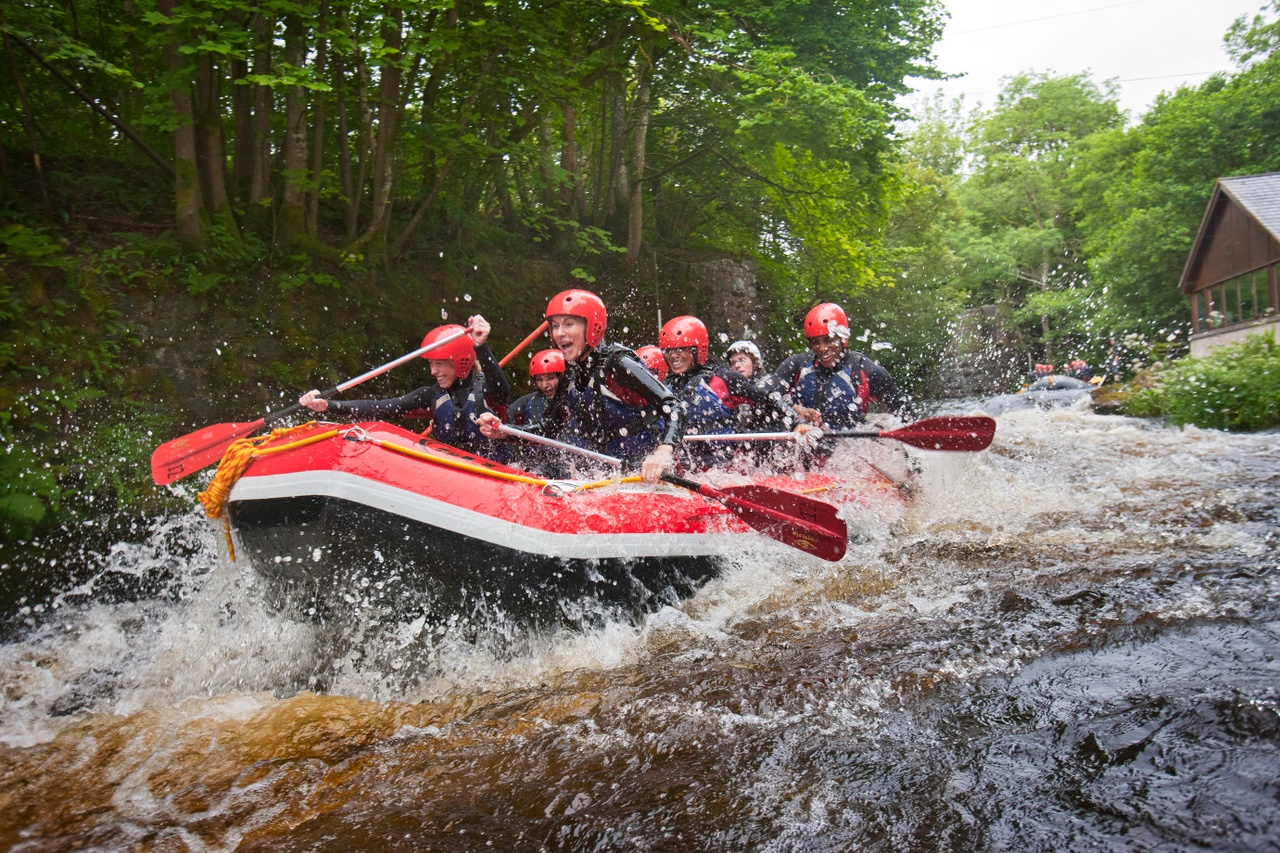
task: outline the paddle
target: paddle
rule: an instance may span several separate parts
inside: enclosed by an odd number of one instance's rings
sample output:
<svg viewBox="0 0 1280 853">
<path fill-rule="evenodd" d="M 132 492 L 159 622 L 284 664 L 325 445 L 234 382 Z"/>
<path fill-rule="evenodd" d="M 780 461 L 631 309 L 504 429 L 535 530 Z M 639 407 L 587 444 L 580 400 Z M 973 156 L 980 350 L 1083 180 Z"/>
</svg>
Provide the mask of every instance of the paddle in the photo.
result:
<svg viewBox="0 0 1280 853">
<path fill-rule="evenodd" d="M 296 403 L 286 408 L 267 415 L 255 421 L 214 424 L 164 443 L 153 452 L 151 459 L 153 480 L 159 485 L 167 485 L 198 471 L 220 460 L 230 444 L 237 439 L 250 434 L 263 427 L 280 421 L 303 409 L 301 404 Z M 390 362 L 320 393 L 320 398 L 327 398 L 348 389 L 470 333 L 469 329 L 463 328 Z"/>
<path fill-rule="evenodd" d="M 886 438 L 896 440 L 921 449 L 968 452 L 985 450 L 992 442 L 995 430 L 995 421 L 990 416 L 944 416 L 922 420 L 895 430 L 885 431 L 836 431 L 824 432 L 824 437 L 841 438 Z"/>
<path fill-rule="evenodd" d="M 847 546 L 847 527 L 834 506 L 809 497 L 761 485 L 736 486 L 719 489 L 672 474 L 663 474 L 661 479 L 721 503 L 754 529 L 776 540 L 826 560 L 837 561 L 844 556 Z M 620 466 L 623 460 L 501 424 L 498 429 L 504 434 Z"/>
<path fill-rule="evenodd" d="M 920 449 L 967 452 L 983 450 L 990 445 L 994 437 L 995 421 L 987 416 L 942 416 L 919 421 L 898 429 L 886 431 L 856 431 L 848 430 L 822 431 L 821 439 L 842 438 L 876 438 L 897 440 Z M 792 432 L 771 433 L 740 433 L 716 435 L 686 435 L 684 440 L 691 442 L 728 442 L 796 440 L 798 436 Z"/>
</svg>

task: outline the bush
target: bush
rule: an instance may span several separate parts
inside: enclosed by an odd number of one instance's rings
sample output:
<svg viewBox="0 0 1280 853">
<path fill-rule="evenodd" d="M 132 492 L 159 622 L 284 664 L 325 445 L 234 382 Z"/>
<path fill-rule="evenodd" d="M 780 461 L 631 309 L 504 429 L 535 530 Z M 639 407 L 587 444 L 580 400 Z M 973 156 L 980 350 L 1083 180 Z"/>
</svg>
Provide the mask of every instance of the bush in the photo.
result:
<svg viewBox="0 0 1280 853">
<path fill-rule="evenodd" d="M 1187 358 L 1174 363 L 1159 374 L 1154 387 L 1136 393 L 1125 406 L 1126 412 L 1137 416 L 1164 416 L 1171 425 L 1181 426 L 1192 424 L 1200 427 L 1237 431 L 1254 431 L 1280 426 L 1280 348 L 1276 344 L 1274 331 L 1263 335 L 1252 335 L 1239 343 L 1222 347 L 1201 358 Z"/>
</svg>

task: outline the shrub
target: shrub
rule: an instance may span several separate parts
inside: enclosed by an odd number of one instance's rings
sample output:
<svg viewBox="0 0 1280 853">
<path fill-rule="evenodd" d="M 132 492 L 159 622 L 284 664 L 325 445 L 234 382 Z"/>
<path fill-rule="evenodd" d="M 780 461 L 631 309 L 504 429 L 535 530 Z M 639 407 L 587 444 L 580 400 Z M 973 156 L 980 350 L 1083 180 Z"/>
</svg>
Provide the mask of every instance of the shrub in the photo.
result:
<svg viewBox="0 0 1280 853">
<path fill-rule="evenodd" d="M 1201 427 L 1237 431 L 1254 431 L 1280 426 L 1280 348 L 1276 343 L 1274 331 L 1263 335 L 1252 335 L 1239 343 L 1222 347 L 1201 358 L 1187 358 L 1174 363 L 1159 374 L 1154 387 L 1136 393 L 1124 407 L 1127 413 L 1139 416 L 1164 416 L 1171 425 L 1181 426 L 1192 424 Z"/>
</svg>

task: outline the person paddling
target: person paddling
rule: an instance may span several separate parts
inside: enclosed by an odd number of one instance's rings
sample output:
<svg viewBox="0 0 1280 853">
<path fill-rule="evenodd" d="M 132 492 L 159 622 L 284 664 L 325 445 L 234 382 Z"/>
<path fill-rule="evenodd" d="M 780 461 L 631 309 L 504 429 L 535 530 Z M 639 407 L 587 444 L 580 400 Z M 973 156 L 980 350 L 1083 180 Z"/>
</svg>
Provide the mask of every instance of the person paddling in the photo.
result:
<svg viewBox="0 0 1280 853">
<path fill-rule="evenodd" d="M 851 427 L 864 421 L 870 402 L 879 403 L 904 422 L 914 421 L 914 415 L 907 397 L 899 388 L 887 370 L 864 354 L 848 349 L 850 333 L 847 315 L 841 307 L 833 303 L 822 303 L 809 311 L 804 322 L 804 330 L 811 352 L 789 356 L 777 369 L 774 375 L 791 398 L 796 414 L 806 422 L 825 428 Z"/>
<path fill-rule="evenodd" d="M 424 355 L 436 384 L 419 388 L 401 397 L 389 399 L 344 401 L 323 399 L 315 389 L 299 397 L 298 403 L 318 413 L 380 420 L 403 417 L 412 412 L 424 410 L 430 414 L 434 439 L 472 453 L 501 461 L 507 457 L 505 446 L 481 434 L 477 419 L 482 414 L 505 413 L 510 397 L 510 384 L 487 342 L 491 326 L 482 316 L 476 315 L 468 320 L 469 335 L 464 335 Z M 459 324 L 449 324 L 434 328 L 422 339 L 425 346 L 463 329 Z"/>
<path fill-rule="evenodd" d="M 685 425 L 684 411 L 672 393 L 648 369 L 630 349 L 604 341 L 608 311 L 599 296 L 589 291 L 571 288 L 551 298 L 545 313 L 552 343 L 563 355 L 567 366 L 562 386 L 534 430 L 546 437 L 585 445 L 586 449 L 621 458 L 630 465 L 640 460 L 640 474 L 646 482 L 655 482 L 673 466 L 675 448 L 681 443 Z M 482 433 L 490 439 L 502 438 L 500 419 L 492 415 L 482 415 L 479 422 Z"/>
<path fill-rule="evenodd" d="M 797 426 L 795 418 L 783 403 L 781 394 L 771 393 L 742 375 L 721 365 L 708 364 L 709 338 L 705 324 L 694 316 L 681 316 L 668 321 L 660 331 L 658 345 L 670 370 L 667 383 L 685 408 L 689 434 L 726 434 L 735 432 L 738 426 L 738 409 L 748 405 L 757 413 L 758 421 L 774 431 L 795 429 L 802 435 L 811 428 L 807 423 Z M 732 445 L 700 442 L 686 447 L 691 463 L 704 467 L 731 460 L 739 450 Z"/>
<path fill-rule="evenodd" d="M 509 408 L 509 422 L 517 426 L 527 426 L 541 421 L 547 407 L 559 389 L 565 370 L 565 360 L 560 350 L 546 349 L 535 354 L 530 361 L 529 374 L 536 390 L 520 397 Z"/>
</svg>

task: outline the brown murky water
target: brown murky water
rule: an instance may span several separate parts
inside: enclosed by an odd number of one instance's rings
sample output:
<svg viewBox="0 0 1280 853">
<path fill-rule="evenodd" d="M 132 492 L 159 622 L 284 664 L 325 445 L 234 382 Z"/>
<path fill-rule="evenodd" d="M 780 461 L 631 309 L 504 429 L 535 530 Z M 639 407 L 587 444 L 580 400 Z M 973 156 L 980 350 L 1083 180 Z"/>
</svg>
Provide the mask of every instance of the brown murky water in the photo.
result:
<svg viewBox="0 0 1280 853">
<path fill-rule="evenodd" d="M 194 515 L 158 523 L 146 539 L 90 557 L 64 556 L 76 581 L 51 602 L 28 601 L 0 654 L 0 848 L 11 850 L 644 850 L 1280 850 L 1280 435 L 1233 436 L 1066 410 L 1002 415 L 993 448 L 981 454 L 925 454 L 922 495 L 903 517 L 868 520 L 839 566 L 763 545 L 692 599 L 643 620 L 540 636 L 473 626 L 430 626 L 354 594 L 347 623 L 316 626 L 283 619 L 262 606 L 255 577 L 220 557 L 220 534 Z"/>
</svg>

